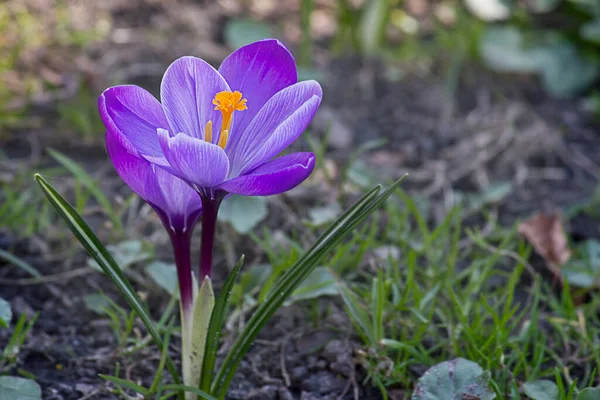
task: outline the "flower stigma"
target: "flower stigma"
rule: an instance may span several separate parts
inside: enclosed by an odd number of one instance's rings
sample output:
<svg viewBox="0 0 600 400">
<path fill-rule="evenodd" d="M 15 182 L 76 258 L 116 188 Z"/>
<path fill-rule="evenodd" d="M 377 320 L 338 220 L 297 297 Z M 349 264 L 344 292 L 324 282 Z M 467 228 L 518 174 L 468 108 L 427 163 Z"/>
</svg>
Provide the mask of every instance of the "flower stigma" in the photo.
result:
<svg viewBox="0 0 600 400">
<path fill-rule="evenodd" d="M 232 117 L 234 111 L 243 111 L 247 109 L 247 99 L 243 98 L 242 92 L 236 91 L 232 92 L 228 91 L 223 91 L 216 94 L 212 102 L 215 106 L 214 110 L 222 111 L 222 119 L 221 130 L 219 135 L 218 146 L 225 150 L 231 128 L 233 118 Z M 205 130 L 205 140 L 212 143 L 213 137 L 213 130 L 212 121 L 209 120 L 206 125 Z"/>
</svg>

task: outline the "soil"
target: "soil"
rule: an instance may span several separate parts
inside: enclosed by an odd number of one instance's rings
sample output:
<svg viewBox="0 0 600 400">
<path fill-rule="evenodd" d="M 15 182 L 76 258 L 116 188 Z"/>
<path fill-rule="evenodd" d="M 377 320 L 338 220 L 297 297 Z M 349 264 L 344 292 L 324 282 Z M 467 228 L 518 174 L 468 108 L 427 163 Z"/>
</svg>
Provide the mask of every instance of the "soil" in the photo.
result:
<svg viewBox="0 0 600 400">
<path fill-rule="evenodd" d="M 387 144 L 361 155 L 361 159 L 384 180 L 410 173 L 404 188 L 432 199 L 431 223 L 436 223 L 458 193 L 481 193 L 497 182 L 511 183 L 510 195 L 498 201 L 497 214 L 500 222 L 507 225 L 533 212 L 574 205 L 590 197 L 600 179 L 600 141 L 597 136 L 599 125 L 581 111 L 576 101 L 550 99 L 532 78 L 497 76 L 474 66 L 464 66 L 453 92 L 447 92 L 448 82 L 443 64 L 425 69 L 351 57 L 325 61 L 324 98 L 320 119 L 313 124 L 312 133 L 322 135 L 327 125 L 332 128 L 327 158 L 343 165 L 352 149 L 371 140 L 386 138 Z M 106 277 L 94 272 L 58 282 L 20 285 L 5 282 L 26 277 L 22 271 L 0 264 L 0 294 L 11 303 L 15 315 L 25 314 L 31 317 L 39 311 L 37 322 L 19 354 L 16 366 L 7 372 L 16 374 L 19 369 L 34 375 L 43 389 L 43 399 L 116 399 L 98 374 L 112 374 L 119 362 L 123 376 L 149 386 L 160 355 L 151 346 L 131 356 L 118 355 L 116 339 L 107 321 L 85 307 L 83 298 L 87 294 L 102 291 L 122 304 Z M 320 308 L 329 310 L 317 327 L 301 306 L 291 306 L 279 312 L 261 333 L 233 381 L 228 399 L 274 399 L 289 400 L 378 399 L 382 397 L 368 380 L 355 351 L 361 347 L 338 299 L 322 299 Z M 174 54 L 191 53 L 216 61 L 223 56 L 222 33 L 214 23 L 231 17 L 209 6 L 192 33 L 182 21 L 182 31 L 162 40 L 160 48 L 113 45 L 115 57 L 97 56 L 100 77 L 111 68 L 119 69 L 135 60 L 153 60 L 158 72 L 129 71 L 130 82 L 155 89 L 165 66 Z M 40 238 L 20 238 L 0 230 L 0 247 L 28 261 L 44 275 L 61 273 L 82 266 L 86 259 L 73 241 L 66 261 L 48 256 L 52 243 L 40 243 Z M 113 11 L 116 26 L 143 27 L 148 20 L 157 25 L 187 14 L 173 11 L 166 15 L 151 8 L 146 12 L 125 8 Z M 577 239 L 600 238 L 598 223 L 587 217 L 573 219 L 569 230 Z M 52 145 L 77 159 L 81 154 L 76 147 L 57 146 L 50 141 L 52 128 L 38 128 L 25 133 L 41 141 L 42 147 Z M 168 300 L 165 295 L 152 292 L 148 299 L 153 314 L 158 319 Z M 240 240 L 241 249 L 260 258 L 251 242 Z M 2 145 L 9 151 L 21 152 L 14 137 Z M 11 330 L 0 330 L 0 349 L 6 344 Z M 179 345 L 176 337 L 171 346 L 172 359 L 177 360 Z M 115 182 L 115 174 L 105 167 L 107 182 Z M 192 36 L 201 38 L 195 46 L 191 40 L 175 40 Z M 99 154 L 102 144 L 92 144 L 89 148 Z M 199 10 L 188 4 L 191 19 Z M 231 335 L 224 336 L 224 350 L 231 341 Z M 269 226 L 280 227 L 281 221 L 269 221 Z M 400 80 L 395 73 L 400 69 L 404 75 Z M 408 394 L 396 392 L 398 400 Z M 168 255 L 166 243 L 160 251 Z M 126 190 L 120 183 L 116 192 Z M 91 170 L 95 164 L 83 162 Z M 294 202 L 292 195 L 283 201 Z"/>
</svg>

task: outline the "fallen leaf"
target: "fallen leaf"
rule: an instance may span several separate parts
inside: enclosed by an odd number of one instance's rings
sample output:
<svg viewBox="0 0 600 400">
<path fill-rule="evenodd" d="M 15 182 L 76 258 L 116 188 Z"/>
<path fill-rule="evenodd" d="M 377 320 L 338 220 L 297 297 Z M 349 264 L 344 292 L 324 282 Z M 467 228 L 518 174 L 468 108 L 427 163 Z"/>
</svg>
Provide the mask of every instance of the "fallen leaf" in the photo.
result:
<svg viewBox="0 0 600 400">
<path fill-rule="evenodd" d="M 548 267 L 555 276 L 562 284 L 562 279 L 559 266 L 569 261 L 571 254 L 568 244 L 567 238 L 562 223 L 562 217 L 558 214 L 551 214 L 539 213 L 519 224 L 518 231 L 533 246 L 535 250 L 545 261 Z"/>
</svg>

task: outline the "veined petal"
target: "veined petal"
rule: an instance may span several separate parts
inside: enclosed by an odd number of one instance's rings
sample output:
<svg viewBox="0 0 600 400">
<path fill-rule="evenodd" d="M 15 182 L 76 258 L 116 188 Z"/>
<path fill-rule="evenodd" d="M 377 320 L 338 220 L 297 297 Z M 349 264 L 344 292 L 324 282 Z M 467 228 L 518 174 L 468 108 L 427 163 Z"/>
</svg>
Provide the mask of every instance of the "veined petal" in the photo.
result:
<svg viewBox="0 0 600 400">
<path fill-rule="evenodd" d="M 226 80 L 209 64 L 201 59 L 193 57 L 182 57 L 173 62 L 165 72 L 161 85 L 161 99 L 165 115 L 169 123 L 171 132 L 183 133 L 196 138 L 203 138 L 204 131 L 207 121 L 212 120 L 213 126 L 221 127 L 221 113 L 214 110 L 213 99 L 218 92 L 230 90 Z"/>
<path fill-rule="evenodd" d="M 204 188 L 210 188 L 224 181 L 228 173 L 229 167 L 228 159 L 223 149 L 218 146 L 200 139 L 194 138 L 183 133 L 179 133 L 172 138 L 167 130 L 158 130 L 159 141 L 166 160 L 170 166 L 167 170 L 199 189 Z"/>
<path fill-rule="evenodd" d="M 127 150 L 127 146 L 120 135 L 106 131 L 106 145 L 109 156 L 118 174 L 128 186 L 144 200 L 149 203 L 169 226 L 181 229 L 190 229 L 200 216 L 201 208 L 201 202 L 199 196 L 190 186 L 180 179 L 154 166 L 149 162 L 134 155 Z"/>
<path fill-rule="evenodd" d="M 228 180 L 219 186 L 220 188 L 232 193 L 249 196 L 265 196 L 278 194 L 289 190 L 295 187 L 305 180 L 313 171 L 315 164 L 315 157 L 313 153 L 306 153 L 302 152 L 286 155 L 278 158 L 264 164 L 247 174 Z"/>
<path fill-rule="evenodd" d="M 321 101 L 322 93 L 320 85 L 315 81 L 303 81 L 282 90 L 269 99 L 245 130 L 239 139 L 237 151 L 229 154 L 231 161 L 231 172 L 230 176 L 235 177 L 253 169 L 269 160 L 295 141 L 307 127 L 314 115 Z"/>
<path fill-rule="evenodd" d="M 188 229 L 192 228 L 200 216 L 202 207 L 201 201 L 200 197 L 196 191 L 192 189 L 188 183 L 161 168 L 155 167 L 155 173 L 157 182 L 164 196 L 166 207 L 172 215 L 182 217 L 182 226 Z M 173 217 L 174 222 L 179 222 Z"/>
<path fill-rule="evenodd" d="M 219 68 L 219 73 L 224 77 L 232 91 L 240 91 L 247 100 L 248 109 L 240 113 L 236 113 L 234 122 L 236 128 L 230 139 L 226 150 L 228 154 L 234 153 L 244 128 L 248 125 L 267 101 L 277 92 L 297 82 L 297 71 L 293 56 L 280 40 L 267 39 L 246 45 L 233 52 L 224 60 Z"/>
<path fill-rule="evenodd" d="M 130 151 L 139 154 L 154 156 L 162 156 L 157 134 L 157 128 L 167 128 L 168 124 L 161 105 L 150 93 L 139 87 L 132 85 L 110 87 L 99 96 L 98 105 L 101 118 L 108 131 L 125 136 L 127 140 L 122 143 L 128 147 Z"/>
</svg>

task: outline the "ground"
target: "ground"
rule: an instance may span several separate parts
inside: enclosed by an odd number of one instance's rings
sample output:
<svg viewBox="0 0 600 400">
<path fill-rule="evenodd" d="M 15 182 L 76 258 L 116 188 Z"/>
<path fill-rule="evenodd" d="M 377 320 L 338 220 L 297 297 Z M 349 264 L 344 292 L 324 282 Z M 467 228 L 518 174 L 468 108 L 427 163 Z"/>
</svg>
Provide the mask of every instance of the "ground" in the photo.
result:
<svg viewBox="0 0 600 400">
<path fill-rule="evenodd" d="M 408 172 L 402 188 L 426 206 L 421 214 L 430 228 L 443 224 L 452 205 L 467 197 L 464 226 L 491 237 L 512 229 L 518 221 L 540 211 L 563 213 L 572 245 L 600 238 L 597 220 L 587 212 L 575 211 L 592 201 L 600 175 L 600 142 L 597 138 L 599 122 L 583 112 L 576 101 L 551 99 L 532 77 L 498 76 L 470 62 L 454 77 L 442 61 L 422 67 L 403 60 L 393 61 L 347 56 L 317 58 L 324 91 L 324 103 L 306 136 L 329 141 L 321 166 L 307 185 L 269 202 L 271 212 L 263 225 L 273 232 L 300 238 L 296 241 L 304 245 L 320 231 L 305 225 L 309 208 L 337 201 L 347 207 L 364 186 L 390 182 Z M 0 293 L 12 306 L 14 314 L 38 319 L 15 359 L 3 372 L 15 375 L 25 371 L 43 387 L 43 399 L 118 399 L 99 374 L 113 374 L 118 363 L 121 376 L 150 386 L 160 354 L 150 345 L 131 352 L 131 342 L 120 343 L 108 317 L 86 307 L 85 296 L 99 291 L 124 305 L 106 277 L 86 266 L 87 259 L 75 240 L 70 238 L 56 218 L 52 224 L 40 233 L 21 235 L 17 229 L 0 229 L 0 247 L 36 268 L 46 278 L 36 278 L 7 263 L 0 271 Z M 345 311 L 343 301 L 336 295 L 296 303 L 279 311 L 253 345 L 231 387 L 228 399 L 383 399 L 373 376 L 384 377 L 390 399 L 408 398 L 411 389 L 402 380 L 416 381 L 430 365 L 422 361 L 410 361 L 402 379 L 382 373 L 388 359 L 376 362 Z M 219 23 L 248 11 L 175 2 L 172 8 L 153 5 L 142 7 L 113 6 L 92 11 L 111 14 L 117 36 L 81 56 L 95 65 L 93 73 L 84 73 L 92 93 L 111 79 L 143 85 L 156 93 L 162 70 L 178 54 L 196 54 L 216 64 L 227 53 Z M 125 228 L 117 235 L 111 233 L 113 226 L 97 203 L 85 208 L 85 217 L 107 244 L 114 240 L 135 239 L 144 232 L 154 246 L 156 259 L 170 260 L 168 242 L 156 218 L 142 204 L 125 202 L 130 194 L 116 176 L 103 150 L 101 129 L 82 146 L 75 137 L 64 140 L 58 113 L 40 105 L 30 111 L 43 123 L 10 129 L 0 142 L 13 172 L 25 167 L 48 168 L 56 165 L 41 149 L 52 147 L 73 158 L 99 182 L 102 189 L 123 213 Z M 223 226 L 218 235 L 216 288 L 222 284 L 225 269 L 242 252 L 249 260 L 248 269 L 271 261 L 257 240 Z M 157 321 L 168 307 L 169 296 L 141 274 L 135 284 Z M 356 262 L 360 269 L 343 276 L 361 285 L 375 262 L 384 265 L 391 258 L 370 250 Z M 541 368 L 546 371 L 556 365 L 571 365 L 571 378 L 590 378 L 588 359 L 578 360 L 573 350 L 573 359 L 560 364 L 548 357 Z M 514 293 L 522 311 L 530 310 L 534 276 L 521 275 Z M 560 293 L 542 259 L 533 255 L 528 264 L 548 284 L 548 293 Z M 229 325 L 220 354 L 224 353 L 250 309 Z M 388 221 L 377 235 L 378 250 L 392 249 L 397 243 L 385 233 Z M 52 181 L 71 195 L 78 190 L 72 179 L 54 176 Z M 476 253 L 467 253 L 457 271 L 470 271 Z M 405 271 L 409 263 L 404 253 L 394 258 L 394 268 Z M 475 247 L 473 239 L 462 232 L 460 249 Z M 143 326 L 136 322 L 130 338 L 144 339 Z M 179 340 L 177 334 L 171 345 L 172 359 L 178 360 Z M 0 329 L 0 349 L 7 343 L 12 331 Z M 483 284 L 485 288 L 504 285 L 506 276 Z M 447 326 L 442 317 L 424 313 L 431 322 Z M 156 35 L 143 46 L 135 35 L 147 37 L 149 31 Z M 435 337 L 427 337 L 422 342 L 426 348 L 435 348 Z M 540 327 L 549 340 L 555 340 L 553 328 Z M 558 312 L 551 304 L 541 307 L 546 316 Z M 514 262 L 499 262 L 499 269 L 514 268 Z M 330 257 L 323 264 L 334 269 L 337 258 Z M 342 173 L 350 162 L 353 179 Z M 522 383 L 528 374 L 506 380 Z M 307 140 L 300 140 L 295 148 L 308 148 Z M 439 354 L 458 353 L 450 347 Z M 559 358 L 570 351 L 556 349 Z M 322 178 L 327 170 L 333 182 Z M 274 10 L 266 19 L 278 17 Z"/>
</svg>

